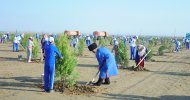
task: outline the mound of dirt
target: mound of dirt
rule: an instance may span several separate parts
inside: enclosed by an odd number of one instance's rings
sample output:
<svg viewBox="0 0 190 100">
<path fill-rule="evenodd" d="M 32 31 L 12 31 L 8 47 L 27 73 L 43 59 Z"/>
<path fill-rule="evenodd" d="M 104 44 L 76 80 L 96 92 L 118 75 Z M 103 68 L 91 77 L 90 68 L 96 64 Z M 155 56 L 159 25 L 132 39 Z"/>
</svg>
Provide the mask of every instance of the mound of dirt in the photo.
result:
<svg viewBox="0 0 190 100">
<path fill-rule="evenodd" d="M 63 84 L 58 83 L 54 83 L 54 91 L 57 92 L 61 92 L 65 94 L 66 95 L 86 95 L 90 94 L 103 93 L 106 89 L 106 88 L 95 86 L 84 85 L 80 84 L 76 84 L 76 85 L 71 87 L 65 86 L 61 85 Z M 39 88 L 43 89 L 43 85 L 41 84 L 37 84 L 37 86 L 36 84 L 37 88 Z"/>
</svg>

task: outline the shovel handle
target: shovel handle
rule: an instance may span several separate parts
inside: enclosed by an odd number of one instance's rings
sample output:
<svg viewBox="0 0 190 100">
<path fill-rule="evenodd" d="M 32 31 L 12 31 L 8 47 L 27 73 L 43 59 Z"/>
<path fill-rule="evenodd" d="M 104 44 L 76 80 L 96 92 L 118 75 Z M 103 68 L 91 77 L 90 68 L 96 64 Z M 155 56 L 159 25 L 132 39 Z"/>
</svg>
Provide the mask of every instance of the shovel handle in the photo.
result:
<svg viewBox="0 0 190 100">
<path fill-rule="evenodd" d="M 136 67 L 138 67 L 140 64 L 151 51 L 151 49 L 147 52 L 149 53 L 145 53 L 147 54 L 142 58 L 144 59 L 141 59 L 139 63 L 138 63 Z"/>
</svg>

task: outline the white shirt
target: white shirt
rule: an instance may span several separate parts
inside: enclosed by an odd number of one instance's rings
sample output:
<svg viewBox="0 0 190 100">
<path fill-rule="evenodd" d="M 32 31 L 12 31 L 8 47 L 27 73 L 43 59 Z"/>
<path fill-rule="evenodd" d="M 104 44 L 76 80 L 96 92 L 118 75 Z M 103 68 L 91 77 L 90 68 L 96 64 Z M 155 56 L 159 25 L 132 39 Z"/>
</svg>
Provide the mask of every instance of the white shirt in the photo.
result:
<svg viewBox="0 0 190 100">
<path fill-rule="evenodd" d="M 17 43 L 19 43 L 18 39 L 16 38 L 18 37 L 14 37 L 14 41 L 12 42 Z"/>
<path fill-rule="evenodd" d="M 186 42 L 189 42 L 189 39 L 186 39 Z"/>
<path fill-rule="evenodd" d="M 136 45 L 136 39 L 132 38 L 130 41 L 130 46 L 135 47 Z"/>
</svg>

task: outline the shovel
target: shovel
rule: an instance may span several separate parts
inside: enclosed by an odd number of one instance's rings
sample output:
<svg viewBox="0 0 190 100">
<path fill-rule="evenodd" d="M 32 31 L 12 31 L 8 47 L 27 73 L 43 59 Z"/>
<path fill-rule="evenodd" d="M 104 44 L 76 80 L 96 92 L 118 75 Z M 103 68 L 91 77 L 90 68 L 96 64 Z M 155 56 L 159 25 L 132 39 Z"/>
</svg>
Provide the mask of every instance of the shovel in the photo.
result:
<svg viewBox="0 0 190 100">
<path fill-rule="evenodd" d="M 136 69 L 145 58 L 151 51 L 150 49 L 147 54 L 146 52 L 146 54 L 140 61 L 136 66 L 137 67 L 132 66 L 133 69 Z"/>
<path fill-rule="evenodd" d="M 95 79 L 98 75 L 100 73 L 99 69 L 98 71 L 95 75 L 92 80 L 86 83 L 86 85 L 88 85 L 92 84 L 95 80 Z"/>
</svg>

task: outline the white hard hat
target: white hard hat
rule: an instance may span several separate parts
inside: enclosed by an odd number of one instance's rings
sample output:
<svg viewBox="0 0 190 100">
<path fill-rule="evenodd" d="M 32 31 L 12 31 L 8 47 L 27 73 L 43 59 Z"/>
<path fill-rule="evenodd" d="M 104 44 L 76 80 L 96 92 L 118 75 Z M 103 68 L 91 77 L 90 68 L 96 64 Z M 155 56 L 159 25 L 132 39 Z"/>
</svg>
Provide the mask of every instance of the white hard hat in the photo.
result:
<svg viewBox="0 0 190 100">
<path fill-rule="evenodd" d="M 54 42 L 54 38 L 53 37 L 49 37 L 49 42 Z"/>
</svg>

